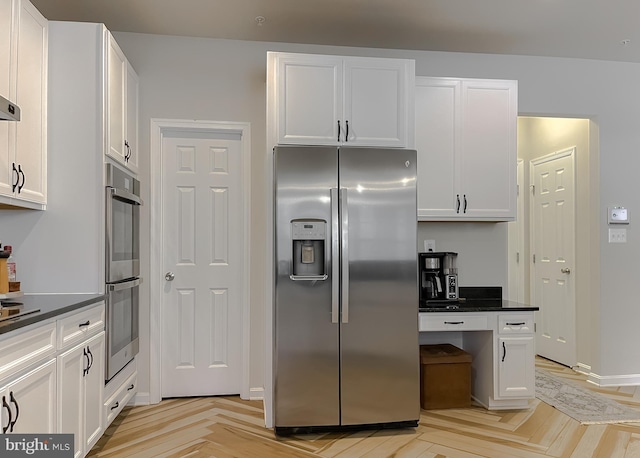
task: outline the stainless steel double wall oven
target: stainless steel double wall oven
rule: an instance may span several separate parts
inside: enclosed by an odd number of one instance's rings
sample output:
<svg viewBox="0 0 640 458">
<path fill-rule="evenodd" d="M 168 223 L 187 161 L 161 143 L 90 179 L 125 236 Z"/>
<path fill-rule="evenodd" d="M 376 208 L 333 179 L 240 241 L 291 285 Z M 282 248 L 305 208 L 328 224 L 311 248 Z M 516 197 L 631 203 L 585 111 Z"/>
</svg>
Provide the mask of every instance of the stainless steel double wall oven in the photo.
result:
<svg viewBox="0 0 640 458">
<path fill-rule="evenodd" d="M 106 328 L 106 381 L 111 379 L 135 357 L 139 350 L 139 302 L 140 268 L 139 241 L 140 207 L 142 203 L 140 196 L 140 183 L 136 178 L 111 164 L 106 165 L 106 291 L 107 295 Z"/>
</svg>

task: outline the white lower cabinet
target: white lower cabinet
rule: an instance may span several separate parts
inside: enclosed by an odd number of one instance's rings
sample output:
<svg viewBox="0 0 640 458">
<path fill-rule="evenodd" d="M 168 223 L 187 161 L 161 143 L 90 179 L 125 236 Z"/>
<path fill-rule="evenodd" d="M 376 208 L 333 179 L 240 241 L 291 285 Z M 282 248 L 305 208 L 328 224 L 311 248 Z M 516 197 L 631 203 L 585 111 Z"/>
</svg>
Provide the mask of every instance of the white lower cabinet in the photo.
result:
<svg viewBox="0 0 640 458">
<path fill-rule="evenodd" d="M 534 325 L 532 314 L 504 314 L 498 315 L 498 323 L 496 341 L 496 373 L 497 385 L 495 391 L 495 399 L 526 398 L 531 398 L 535 396 L 535 358 Z"/>
<path fill-rule="evenodd" d="M 518 397 L 516 398 L 529 397 L 535 396 L 535 371 L 534 348 L 534 339 L 532 335 L 527 337 L 498 337 L 498 351 L 499 355 L 496 399 Z"/>
<path fill-rule="evenodd" d="M 58 371 L 58 432 L 74 434 L 75 440 L 75 457 L 85 456 L 101 435 L 103 431 L 102 414 L 102 396 L 104 384 L 104 368 L 105 335 L 104 331 L 86 340 L 57 357 Z"/>
<path fill-rule="evenodd" d="M 2 409 L 1 419 L 2 433 L 55 433 L 56 401 L 56 358 L 48 358 L 44 362 L 25 374 L 9 381 L 0 381 L 0 390 Z"/>
<path fill-rule="evenodd" d="M 528 408 L 529 400 L 535 398 L 535 363 L 534 320 L 533 311 L 487 312 L 432 313 L 419 313 L 419 329 L 421 333 L 421 343 L 450 343 L 461 347 L 472 356 L 472 398 L 489 410 L 519 409 Z"/>
<path fill-rule="evenodd" d="M 0 335 L 0 403 L 0 433 L 27 433 L 31 434 L 52 433 L 74 434 L 74 457 L 85 457 L 101 436 L 108 425 L 104 406 L 106 397 L 112 395 L 112 391 L 106 391 L 105 382 L 105 304 L 103 300 L 61 316 L 57 319 Z M 119 398 L 122 406 L 131 399 L 137 390 L 137 385 L 133 384 L 134 388 L 128 390 L 124 387 L 125 394 Z M 130 365 L 134 368 L 132 381 L 135 381 L 135 364 Z"/>
<path fill-rule="evenodd" d="M 124 382 L 119 384 L 115 391 L 104 403 L 104 408 L 103 406 L 106 426 L 111 423 L 133 397 L 137 391 L 137 371 L 134 371 Z"/>
</svg>

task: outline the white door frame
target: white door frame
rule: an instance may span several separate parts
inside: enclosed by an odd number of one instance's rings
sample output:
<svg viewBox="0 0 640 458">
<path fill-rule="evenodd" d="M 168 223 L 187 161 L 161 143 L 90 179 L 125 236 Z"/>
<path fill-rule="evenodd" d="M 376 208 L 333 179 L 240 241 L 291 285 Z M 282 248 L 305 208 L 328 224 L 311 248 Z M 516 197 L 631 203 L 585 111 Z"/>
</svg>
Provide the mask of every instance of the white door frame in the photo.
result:
<svg viewBox="0 0 640 458">
<path fill-rule="evenodd" d="M 162 291 L 164 286 L 162 232 L 163 211 L 162 206 L 162 151 L 163 137 L 170 132 L 239 134 L 241 143 L 241 178 L 243 222 L 242 283 L 241 301 L 242 305 L 241 315 L 242 325 L 242 369 L 240 393 L 242 399 L 250 399 L 249 363 L 250 333 L 250 277 L 250 182 L 250 168 L 251 136 L 250 123 L 167 119 L 157 119 L 151 118 L 150 151 L 150 280 L 150 383 L 149 398 L 151 405 L 160 402 L 162 398 L 161 382 L 162 378 Z"/>
</svg>

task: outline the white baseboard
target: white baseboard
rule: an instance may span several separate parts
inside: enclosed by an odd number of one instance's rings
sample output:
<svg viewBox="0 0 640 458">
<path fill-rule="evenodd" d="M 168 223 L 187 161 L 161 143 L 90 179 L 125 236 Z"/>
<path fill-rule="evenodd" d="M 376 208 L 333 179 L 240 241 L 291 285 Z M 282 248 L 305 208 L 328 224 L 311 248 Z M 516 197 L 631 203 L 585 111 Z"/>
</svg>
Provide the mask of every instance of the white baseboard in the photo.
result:
<svg viewBox="0 0 640 458">
<path fill-rule="evenodd" d="M 633 386 L 640 385 L 640 374 L 613 375 L 611 376 L 600 376 L 589 371 L 587 381 L 601 387 L 624 386 Z"/>
<path fill-rule="evenodd" d="M 260 387 L 261 388 L 250 388 L 249 393 L 249 400 L 263 400 L 264 398 L 264 388 Z"/>
<path fill-rule="evenodd" d="M 591 373 L 591 366 L 583 363 L 578 362 L 574 368 L 576 371 L 584 375 L 589 376 Z"/>
<path fill-rule="evenodd" d="M 138 392 L 131 400 L 128 404 L 136 406 L 148 405 L 151 403 L 150 400 L 150 393 L 148 392 Z"/>
<path fill-rule="evenodd" d="M 151 397 L 149 392 L 139 392 L 133 397 L 129 403 L 131 405 L 138 406 L 147 405 L 151 404 Z M 264 388 L 251 388 L 249 391 L 249 396 L 248 400 L 264 400 Z"/>
</svg>

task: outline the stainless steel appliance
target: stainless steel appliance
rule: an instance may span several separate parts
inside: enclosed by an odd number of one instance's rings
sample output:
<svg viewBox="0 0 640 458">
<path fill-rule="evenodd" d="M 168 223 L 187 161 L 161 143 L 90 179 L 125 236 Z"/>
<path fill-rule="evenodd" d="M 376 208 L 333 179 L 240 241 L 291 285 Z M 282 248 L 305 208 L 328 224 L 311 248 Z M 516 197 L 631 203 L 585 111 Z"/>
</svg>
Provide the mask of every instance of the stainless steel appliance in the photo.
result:
<svg viewBox="0 0 640 458">
<path fill-rule="evenodd" d="M 21 111 L 19 107 L 1 95 L 0 96 L 0 121 L 20 121 L 21 115 Z"/>
<path fill-rule="evenodd" d="M 420 412 L 418 320 L 418 299 L 416 189 L 416 151 L 395 149 L 279 146 L 274 149 L 275 203 L 275 301 L 274 396 L 275 430 L 277 434 L 328 429 L 392 426 L 416 426 Z"/>
<path fill-rule="evenodd" d="M 139 267 L 139 225 L 141 200 L 139 180 L 111 164 L 106 165 L 106 291 L 107 295 L 106 308 L 106 345 L 107 349 L 106 366 L 106 381 L 112 378 L 139 352 L 139 286 L 141 282 Z"/>
<path fill-rule="evenodd" d="M 457 259 L 457 253 L 451 252 L 426 252 L 418 254 L 418 258 L 420 277 L 420 300 L 421 304 L 425 303 L 443 301 L 453 301 L 458 300 L 458 282 L 456 261 Z"/>
</svg>

